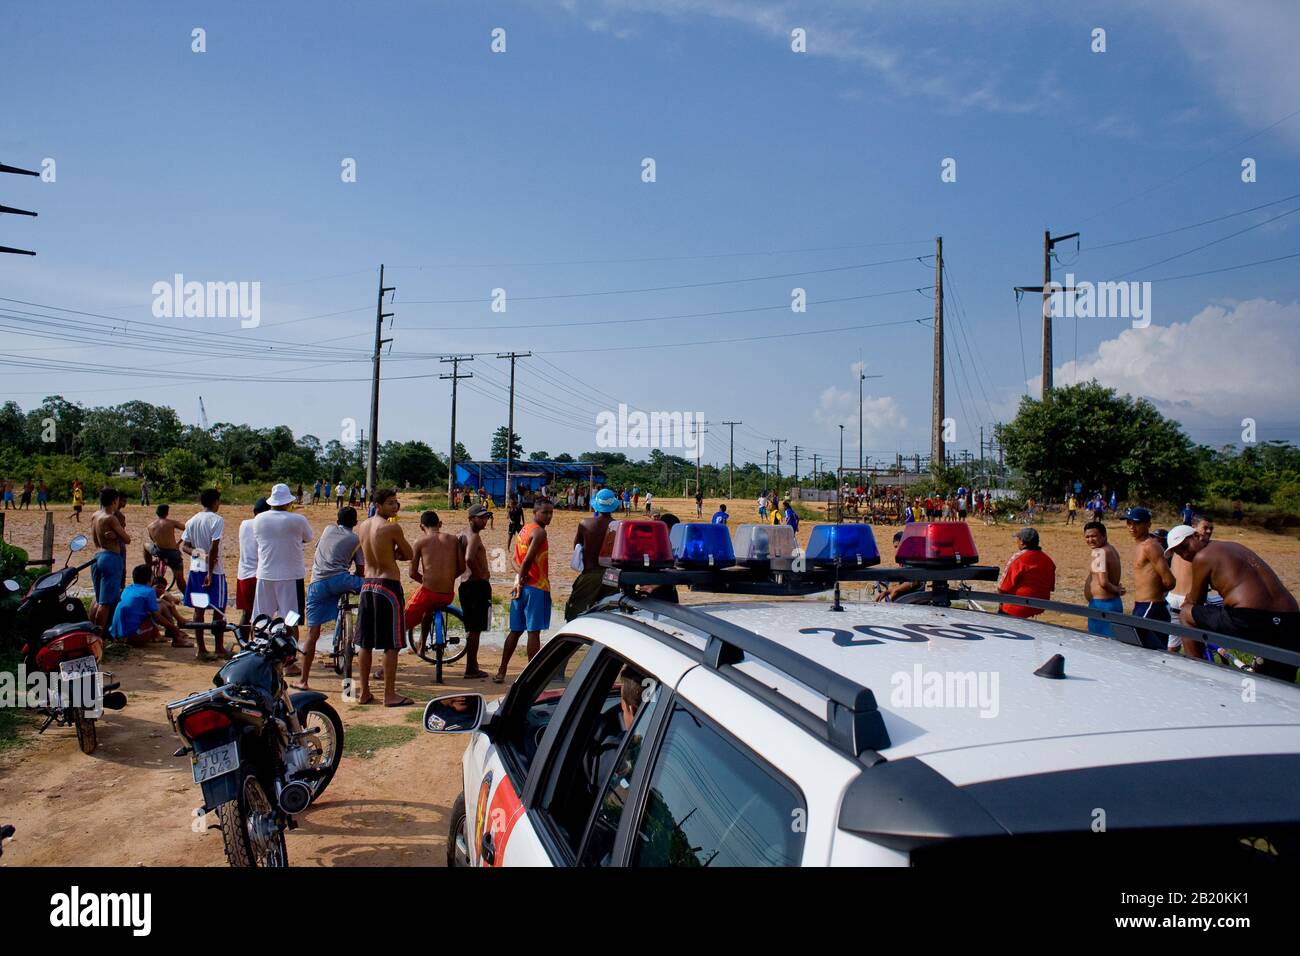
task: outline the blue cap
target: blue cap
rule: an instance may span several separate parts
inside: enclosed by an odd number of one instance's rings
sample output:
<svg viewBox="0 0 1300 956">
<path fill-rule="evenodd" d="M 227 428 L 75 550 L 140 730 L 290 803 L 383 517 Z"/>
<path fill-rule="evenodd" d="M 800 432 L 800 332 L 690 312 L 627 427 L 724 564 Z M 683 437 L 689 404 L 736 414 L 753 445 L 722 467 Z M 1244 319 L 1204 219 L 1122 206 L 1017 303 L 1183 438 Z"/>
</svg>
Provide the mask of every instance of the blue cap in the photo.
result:
<svg viewBox="0 0 1300 956">
<path fill-rule="evenodd" d="M 1144 507 L 1130 507 L 1125 514 L 1125 521 L 1142 522 L 1150 522 L 1152 519 L 1152 513 Z"/>
<path fill-rule="evenodd" d="M 618 496 L 608 488 L 603 488 L 591 498 L 591 506 L 595 512 L 611 513 L 619 509 L 620 503 Z"/>
</svg>

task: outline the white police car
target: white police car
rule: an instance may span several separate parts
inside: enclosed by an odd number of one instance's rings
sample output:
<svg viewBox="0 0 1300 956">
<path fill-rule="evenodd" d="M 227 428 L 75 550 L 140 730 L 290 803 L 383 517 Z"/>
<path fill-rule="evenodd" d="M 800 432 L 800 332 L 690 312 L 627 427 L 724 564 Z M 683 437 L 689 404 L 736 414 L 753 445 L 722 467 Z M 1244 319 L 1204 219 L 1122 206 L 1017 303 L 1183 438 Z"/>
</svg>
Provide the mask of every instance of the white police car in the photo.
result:
<svg viewBox="0 0 1300 956">
<path fill-rule="evenodd" d="M 1110 621 L 1119 639 L 963 608 L 975 592 L 948 590 L 947 580 L 988 580 L 997 570 L 968 566 L 976 554 L 968 532 L 916 530 L 923 539 L 909 569 L 871 569 L 875 544 L 856 543 L 846 524 L 828 549 L 809 544 L 807 565 L 797 572 L 757 561 L 735 569 L 721 544 L 708 570 L 654 570 L 667 563 L 655 531 L 639 543 L 625 521 L 607 579 L 625 592 L 571 623 L 547 644 L 498 703 L 471 694 L 436 698 L 425 710 L 426 730 L 472 733 L 464 758 L 464 790 L 451 815 L 447 862 L 454 865 L 715 866 L 953 865 L 993 852 L 1002 860 L 1073 862 L 1086 857 L 1295 863 L 1300 850 L 1300 687 L 1141 647 L 1129 617 L 1052 604 L 1055 609 Z M 684 606 L 634 594 L 643 585 L 685 585 L 724 592 L 799 595 L 835 589 L 835 601 L 777 601 Z M 839 605 L 838 580 L 925 579 L 931 587 L 906 596 L 912 603 Z M 1189 636 L 1210 636 L 1178 625 L 1158 625 Z"/>
</svg>

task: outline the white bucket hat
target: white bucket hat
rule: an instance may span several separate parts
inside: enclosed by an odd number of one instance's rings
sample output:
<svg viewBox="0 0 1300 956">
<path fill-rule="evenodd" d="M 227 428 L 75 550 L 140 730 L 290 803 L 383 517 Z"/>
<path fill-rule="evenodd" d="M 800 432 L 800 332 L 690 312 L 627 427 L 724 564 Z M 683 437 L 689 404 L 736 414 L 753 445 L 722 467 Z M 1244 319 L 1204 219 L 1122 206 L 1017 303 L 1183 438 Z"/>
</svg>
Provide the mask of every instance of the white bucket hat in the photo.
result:
<svg viewBox="0 0 1300 956">
<path fill-rule="evenodd" d="M 286 483 L 278 483 L 273 486 L 271 493 L 267 499 L 268 504 L 274 507 L 286 505 L 295 500 L 295 496 L 290 490 Z"/>
</svg>

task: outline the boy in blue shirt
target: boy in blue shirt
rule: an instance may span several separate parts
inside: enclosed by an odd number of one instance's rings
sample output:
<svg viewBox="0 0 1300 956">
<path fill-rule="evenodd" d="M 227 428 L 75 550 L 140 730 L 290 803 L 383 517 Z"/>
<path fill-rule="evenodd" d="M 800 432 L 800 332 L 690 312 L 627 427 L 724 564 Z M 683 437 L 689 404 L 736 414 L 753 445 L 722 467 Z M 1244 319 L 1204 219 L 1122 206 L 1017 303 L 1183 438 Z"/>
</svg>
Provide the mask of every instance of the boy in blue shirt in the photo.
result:
<svg viewBox="0 0 1300 956">
<path fill-rule="evenodd" d="M 712 517 L 712 523 L 726 525 L 729 517 L 725 504 L 720 504 L 719 509 Z"/>
<path fill-rule="evenodd" d="M 132 646 L 142 646 L 148 643 L 165 641 L 158 628 L 168 628 L 160 613 L 157 595 L 151 583 L 151 570 L 148 565 L 142 564 L 133 568 L 131 585 L 125 588 L 115 609 L 110 628 L 110 635 L 115 638 L 124 639 Z"/>
</svg>

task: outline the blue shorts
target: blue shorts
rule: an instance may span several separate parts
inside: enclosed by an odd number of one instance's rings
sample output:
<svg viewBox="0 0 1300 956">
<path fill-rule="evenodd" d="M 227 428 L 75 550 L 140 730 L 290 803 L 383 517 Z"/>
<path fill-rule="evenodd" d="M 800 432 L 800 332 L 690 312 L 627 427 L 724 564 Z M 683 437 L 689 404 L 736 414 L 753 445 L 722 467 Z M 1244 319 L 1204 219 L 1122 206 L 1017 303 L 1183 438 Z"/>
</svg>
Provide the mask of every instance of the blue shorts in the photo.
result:
<svg viewBox="0 0 1300 956">
<path fill-rule="evenodd" d="M 1105 599 L 1091 598 L 1088 603 L 1089 608 L 1118 613 L 1123 613 L 1124 609 L 1122 600 L 1119 596 Z M 1106 622 L 1088 618 L 1088 629 L 1089 633 L 1110 637 L 1114 636 L 1112 625 Z"/>
<path fill-rule="evenodd" d="M 549 628 L 552 602 L 550 591 L 524 585 L 519 598 L 511 600 L 509 615 L 509 626 L 511 631 L 541 631 Z"/>
<path fill-rule="evenodd" d="M 91 568 L 92 583 L 95 595 L 95 603 L 99 605 L 109 605 L 117 603 L 120 599 L 124 585 L 125 561 L 120 553 L 101 551 L 95 555 Z"/>
<path fill-rule="evenodd" d="M 185 589 L 184 602 L 185 606 L 194 607 L 191 601 L 191 593 L 205 593 L 209 596 L 210 607 L 224 611 L 227 603 L 227 595 L 226 578 L 224 574 L 213 574 L 210 584 L 206 589 L 203 585 L 205 572 L 191 571 L 188 576 Z"/>
<path fill-rule="evenodd" d="M 348 573 L 338 573 L 322 579 L 315 580 L 309 585 L 306 596 L 306 608 L 307 624 L 311 627 L 336 622 L 338 613 L 338 599 L 343 593 L 359 594 L 364 582 L 361 577 Z"/>
</svg>

